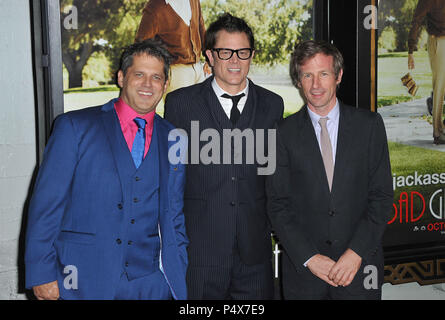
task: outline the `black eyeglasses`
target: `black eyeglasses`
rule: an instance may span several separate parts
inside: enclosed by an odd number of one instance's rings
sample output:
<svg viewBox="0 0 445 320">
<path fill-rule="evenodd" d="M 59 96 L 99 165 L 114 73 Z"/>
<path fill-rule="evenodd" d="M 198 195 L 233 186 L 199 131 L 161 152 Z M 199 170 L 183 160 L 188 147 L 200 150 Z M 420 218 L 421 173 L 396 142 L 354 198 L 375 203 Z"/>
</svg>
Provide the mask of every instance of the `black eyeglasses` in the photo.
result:
<svg viewBox="0 0 445 320">
<path fill-rule="evenodd" d="M 246 60 L 250 58 L 252 56 L 253 50 L 252 48 L 243 48 L 235 50 L 234 49 L 224 48 L 215 48 L 211 51 L 216 51 L 219 59 L 224 60 L 228 60 L 232 57 L 234 53 L 236 53 L 238 58 L 242 60 Z"/>
</svg>

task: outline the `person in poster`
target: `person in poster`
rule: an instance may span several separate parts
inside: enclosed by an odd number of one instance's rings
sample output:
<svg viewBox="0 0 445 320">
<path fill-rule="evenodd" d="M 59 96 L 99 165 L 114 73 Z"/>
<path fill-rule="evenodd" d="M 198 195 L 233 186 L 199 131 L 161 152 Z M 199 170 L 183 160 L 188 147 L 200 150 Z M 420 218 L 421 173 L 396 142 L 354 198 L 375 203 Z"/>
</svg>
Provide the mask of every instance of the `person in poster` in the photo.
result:
<svg viewBox="0 0 445 320">
<path fill-rule="evenodd" d="M 205 27 L 199 0 L 149 0 L 145 6 L 139 28 L 137 32 L 136 41 L 141 41 L 148 38 L 159 37 L 166 45 L 169 51 L 174 57 L 171 67 L 171 78 L 166 94 L 179 88 L 195 84 L 201 82 L 205 79 L 205 74 L 203 65 L 200 61 L 201 53 L 205 37 Z"/>
<path fill-rule="evenodd" d="M 168 85 L 170 54 L 158 41 L 150 39 L 130 46 L 124 51 L 118 77 L 118 84 L 121 88 L 120 98 L 112 100 L 104 105 L 66 113 L 58 117 L 46 148 L 43 162 L 40 168 L 29 210 L 25 256 L 27 288 L 32 288 L 37 299 L 172 299 L 186 299 L 185 277 L 187 262 L 185 224 L 182 209 L 185 172 L 183 164 L 171 165 L 168 158 L 169 141 L 167 136 L 174 127 L 154 112 Z"/>
<path fill-rule="evenodd" d="M 307 103 L 301 110 L 280 122 L 277 129 L 277 167 L 275 173 L 267 178 L 268 212 L 275 232 L 284 250 L 282 260 L 283 282 L 283 294 L 285 299 L 380 299 L 384 271 L 382 247 L 382 237 L 392 210 L 393 197 L 392 180 L 386 134 L 382 119 L 379 114 L 345 105 L 336 98 L 336 91 L 343 75 L 343 57 L 336 47 L 328 43 L 315 41 L 304 41 L 296 46 L 291 58 L 290 73 L 294 85 L 304 93 Z M 376 270 L 378 276 L 372 288 L 366 288 L 364 281 L 366 265 Z"/>
<path fill-rule="evenodd" d="M 417 44 L 420 28 L 426 17 L 426 23 L 428 35 L 428 51 L 432 74 L 433 94 L 432 112 L 433 122 L 433 139 L 434 144 L 445 144 L 445 126 L 443 120 L 443 106 L 445 91 L 445 1 L 441 0 L 419 0 L 413 16 L 412 25 L 409 35 L 408 42 L 408 69 L 414 69 L 415 67 L 413 52 L 417 50 Z"/>
<path fill-rule="evenodd" d="M 184 197 L 184 213 L 186 217 L 186 227 L 190 242 L 188 250 L 189 258 L 189 265 L 187 273 L 187 285 L 189 298 L 198 300 L 207 299 L 272 299 L 274 294 L 271 254 L 271 233 L 266 211 L 265 178 L 257 172 L 259 165 L 256 158 L 251 165 L 242 157 L 242 163 L 238 164 L 232 160 L 236 152 L 231 144 L 230 163 L 219 161 L 204 162 L 200 160 L 195 163 L 189 160 Z M 185 130 L 190 138 L 196 128 L 200 135 L 210 130 L 222 138 L 227 131 L 250 131 L 257 136 L 256 129 L 272 129 L 277 121 L 282 119 L 284 107 L 282 98 L 276 94 L 257 85 L 247 78 L 254 53 L 255 46 L 253 32 L 244 20 L 226 13 L 222 15 L 209 26 L 206 34 L 205 53 L 209 63 L 213 70 L 213 76 L 198 84 L 171 92 L 166 96 L 165 109 L 165 118 L 178 128 Z M 212 153 L 219 153 L 221 158 L 226 156 L 222 142 Z M 192 145 L 196 143 L 203 147 L 203 141 L 197 137 L 198 141 L 189 141 Z M 194 150 L 190 149 L 191 157 L 195 157 Z M 265 145 L 263 150 L 267 150 L 267 141 Z"/>
</svg>

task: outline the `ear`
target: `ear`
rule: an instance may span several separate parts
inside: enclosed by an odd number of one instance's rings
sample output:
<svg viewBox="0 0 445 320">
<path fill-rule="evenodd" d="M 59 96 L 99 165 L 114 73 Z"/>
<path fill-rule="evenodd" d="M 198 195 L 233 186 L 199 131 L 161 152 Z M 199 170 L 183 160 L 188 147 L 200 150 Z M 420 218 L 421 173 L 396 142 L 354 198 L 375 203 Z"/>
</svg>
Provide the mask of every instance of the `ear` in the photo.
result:
<svg viewBox="0 0 445 320">
<path fill-rule="evenodd" d="M 163 93 L 165 93 L 170 83 L 170 79 L 167 79 L 165 82 L 163 90 Z"/>
<path fill-rule="evenodd" d="M 123 88 L 124 79 L 124 75 L 122 70 L 119 70 L 117 76 L 119 77 L 117 78 L 118 86 L 121 88 Z"/>
<path fill-rule="evenodd" d="M 214 61 L 213 57 L 212 52 L 211 50 L 206 50 L 205 53 L 209 61 L 210 67 L 213 67 L 214 65 Z"/>
<path fill-rule="evenodd" d="M 341 82 L 343 73 L 343 69 L 341 69 L 337 77 L 336 83 L 338 86 Z"/>
</svg>

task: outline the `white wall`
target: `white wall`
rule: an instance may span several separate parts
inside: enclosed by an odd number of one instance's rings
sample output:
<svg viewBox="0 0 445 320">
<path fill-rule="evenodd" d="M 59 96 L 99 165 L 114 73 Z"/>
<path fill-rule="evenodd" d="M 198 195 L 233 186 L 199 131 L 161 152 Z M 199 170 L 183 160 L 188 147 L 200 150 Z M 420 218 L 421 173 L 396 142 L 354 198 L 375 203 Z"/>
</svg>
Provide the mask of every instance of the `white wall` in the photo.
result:
<svg viewBox="0 0 445 320">
<path fill-rule="evenodd" d="M 18 294 L 18 275 L 19 241 L 22 224 L 22 219 L 25 201 L 27 197 L 32 175 L 36 164 L 36 139 L 32 57 L 30 15 L 29 0 L 0 0 L 0 95 L 1 99 L 0 116 L 0 299 L 20 299 L 25 298 L 23 294 Z"/>
</svg>

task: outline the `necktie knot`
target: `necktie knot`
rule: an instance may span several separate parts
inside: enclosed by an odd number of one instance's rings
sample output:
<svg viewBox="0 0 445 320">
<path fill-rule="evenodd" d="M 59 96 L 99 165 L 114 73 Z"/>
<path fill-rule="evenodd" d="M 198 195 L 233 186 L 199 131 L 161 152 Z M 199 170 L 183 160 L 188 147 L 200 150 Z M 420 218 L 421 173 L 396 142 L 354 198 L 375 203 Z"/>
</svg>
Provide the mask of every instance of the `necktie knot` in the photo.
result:
<svg viewBox="0 0 445 320">
<path fill-rule="evenodd" d="M 245 96 L 245 94 L 243 93 L 238 95 L 232 96 L 225 93 L 226 94 L 221 95 L 221 97 L 231 99 L 232 101 L 232 108 L 230 114 L 230 121 L 231 121 L 234 126 L 240 117 L 240 112 L 237 106 L 241 98 Z"/>
<path fill-rule="evenodd" d="M 146 124 L 146 120 L 138 117 L 137 117 L 133 119 L 135 120 L 134 121 L 137 125 L 139 129 L 145 129 Z"/>
<path fill-rule="evenodd" d="M 229 99 L 232 99 L 234 105 L 237 105 L 241 98 L 245 96 L 245 93 L 242 93 L 238 95 L 232 96 L 228 94 L 224 93 L 221 97 Z"/>
<path fill-rule="evenodd" d="M 327 123 L 327 121 L 330 119 L 327 117 L 323 117 L 319 119 L 319 123 L 321 127 L 326 127 Z"/>
</svg>

